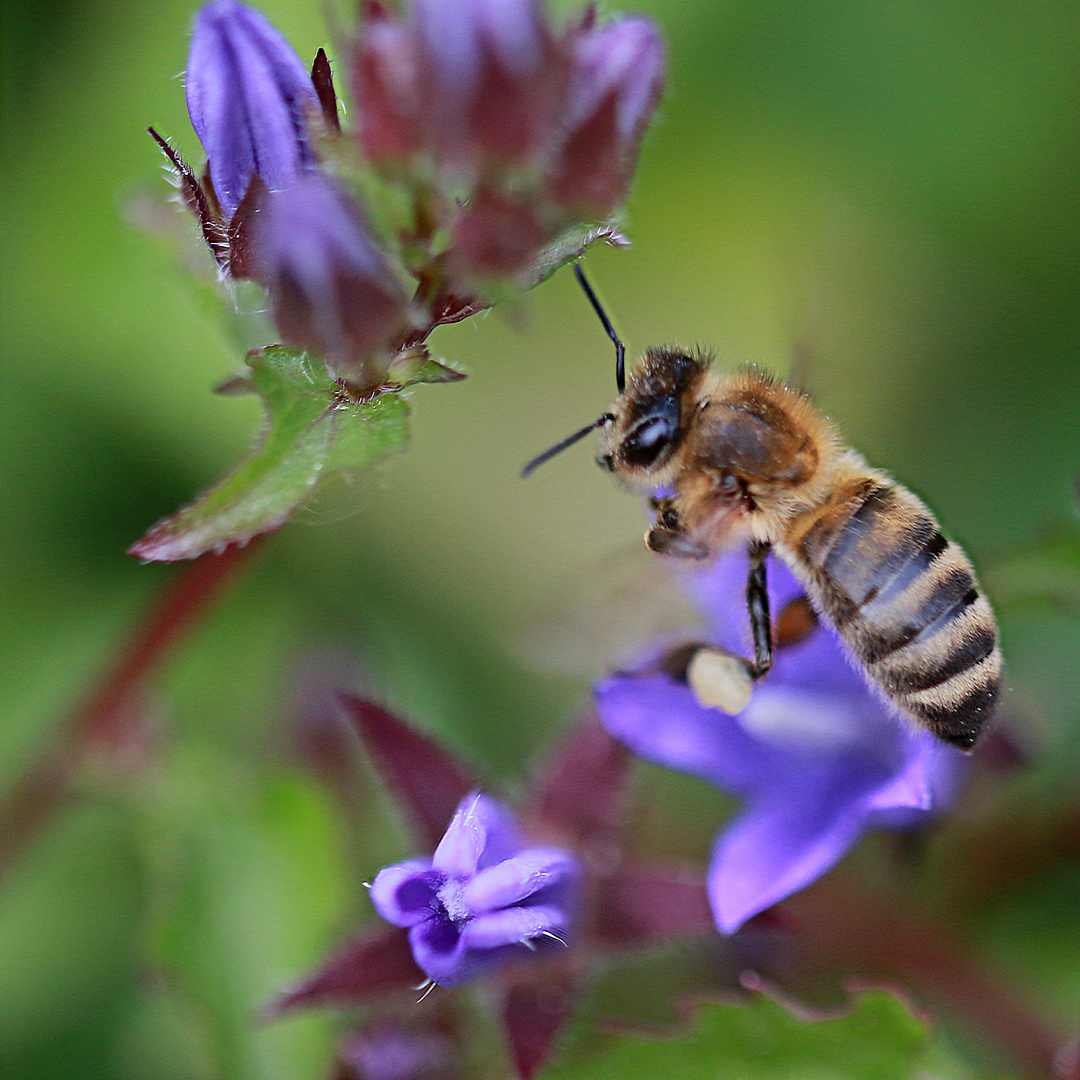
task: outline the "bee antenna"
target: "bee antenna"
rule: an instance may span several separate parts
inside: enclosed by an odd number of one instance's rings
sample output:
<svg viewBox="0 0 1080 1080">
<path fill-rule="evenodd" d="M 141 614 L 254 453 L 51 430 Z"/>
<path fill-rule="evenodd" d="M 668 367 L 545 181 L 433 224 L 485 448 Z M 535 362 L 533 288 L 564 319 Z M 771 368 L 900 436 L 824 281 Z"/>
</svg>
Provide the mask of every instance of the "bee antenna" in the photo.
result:
<svg viewBox="0 0 1080 1080">
<path fill-rule="evenodd" d="M 592 431 L 609 423 L 614 422 L 615 418 L 612 413 L 605 413 L 596 420 L 566 438 L 528 462 L 521 472 L 521 478 L 525 479 L 537 468 L 555 456 L 582 439 Z"/>
<path fill-rule="evenodd" d="M 618 392 L 623 394 L 625 387 L 625 347 L 615 331 L 609 318 L 581 268 L 580 263 L 575 262 L 573 266 L 575 275 L 603 326 L 616 348 L 616 379 Z"/>
</svg>

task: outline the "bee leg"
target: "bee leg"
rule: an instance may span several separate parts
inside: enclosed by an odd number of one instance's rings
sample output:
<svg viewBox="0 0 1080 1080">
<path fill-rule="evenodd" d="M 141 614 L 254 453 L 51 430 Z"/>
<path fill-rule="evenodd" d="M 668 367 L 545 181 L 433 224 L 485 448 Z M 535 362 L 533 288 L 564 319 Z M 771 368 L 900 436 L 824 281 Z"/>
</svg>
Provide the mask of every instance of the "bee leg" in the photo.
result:
<svg viewBox="0 0 1080 1080">
<path fill-rule="evenodd" d="M 684 530 L 672 505 L 670 500 L 662 500 L 657 503 L 658 515 L 653 528 L 645 536 L 646 545 L 651 551 L 676 557 L 700 560 L 707 558 L 710 553 L 706 546 L 693 538 Z"/>
<path fill-rule="evenodd" d="M 748 667 L 751 677 L 756 680 L 766 675 L 773 665 L 773 654 L 771 620 L 766 578 L 766 560 L 772 547 L 766 543 L 754 541 L 747 546 L 750 563 L 747 587 L 747 604 L 755 651 L 755 662 Z"/>
<path fill-rule="evenodd" d="M 646 546 L 654 552 L 680 558 L 703 560 L 710 556 L 709 549 L 703 544 L 691 538 L 684 532 L 655 527 L 645 536 Z"/>
</svg>

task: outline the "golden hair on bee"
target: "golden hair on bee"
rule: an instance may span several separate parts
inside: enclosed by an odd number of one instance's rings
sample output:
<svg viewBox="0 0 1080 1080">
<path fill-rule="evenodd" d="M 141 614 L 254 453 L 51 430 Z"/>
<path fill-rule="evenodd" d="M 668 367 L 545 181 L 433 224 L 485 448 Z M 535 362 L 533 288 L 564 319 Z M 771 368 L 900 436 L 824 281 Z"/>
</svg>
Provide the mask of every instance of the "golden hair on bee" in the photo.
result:
<svg viewBox="0 0 1080 1080">
<path fill-rule="evenodd" d="M 618 397 L 610 411 L 528 463 L 523 476 L 596 428 L 602 430 L 598 461 L 626 485 L 646 493 L 664 492 L 645 543 L 656 552 L 701 560 L 746 543 L 751 561 L 747 598 L 756 659 L 746 665 L 753 678 L 763 677 L 771 666 L 773 644 L 765 576 L 766 558 L 774 550 L 796 574 L 815 609 L 832 623 L 873 686 L 900 711 L 950 743 L 969 750 L 992 713 L 999 693 L 1002 662 L 994 617 L 964 552 L 941 534 L 935 517 L 917 497 L 843 444 L 832 425 L 803 394 L 753 367 L 722 374 L 703 355 L 666 346 L 648 349 L 625 381 L 623 366 L 624 348 L 580 268 L 574 265 L 578 279 L 616 347 Z"/>
</svg>

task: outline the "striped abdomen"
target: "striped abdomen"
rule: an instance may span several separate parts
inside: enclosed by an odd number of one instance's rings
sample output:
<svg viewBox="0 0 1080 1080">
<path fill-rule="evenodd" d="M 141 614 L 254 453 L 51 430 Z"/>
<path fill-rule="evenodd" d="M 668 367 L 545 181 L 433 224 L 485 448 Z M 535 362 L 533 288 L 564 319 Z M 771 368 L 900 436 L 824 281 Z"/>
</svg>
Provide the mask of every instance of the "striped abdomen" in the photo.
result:
<svg viewBox="0 0 1080 1080">
<path fill-rule="evenodd" d="M 786 551 L 808 577 L 813 597 L 877 684 L 905 712 L 941 738 L 966 749 L 972 747 L 999 694 L 1001 663 L 994 617 L 962 549 L 942 536 L 932 515 L 916 497 L 890 479 L 873 477 L 852 482 L 824 507 L 804 514 L 790 533 Z"/>
</svg>

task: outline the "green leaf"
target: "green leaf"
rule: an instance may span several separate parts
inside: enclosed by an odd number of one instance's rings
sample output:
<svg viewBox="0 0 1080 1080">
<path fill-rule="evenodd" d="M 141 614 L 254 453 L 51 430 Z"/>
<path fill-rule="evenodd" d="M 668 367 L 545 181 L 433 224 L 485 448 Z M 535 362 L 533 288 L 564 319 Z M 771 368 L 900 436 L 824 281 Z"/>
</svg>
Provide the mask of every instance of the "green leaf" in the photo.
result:
<svg viewBox="0 0 1080 1080">
<path fill-rule="evenodd" d="M 796 1017 L 768 998 L 754 996 L 744 1003 L 702 1005 L 695 1015 L 693 1026 L 678 1040 L 609 1033 L 588 1045 L 578 1046 L 566 1062 L 550 1071 L 550 1080 L 606 1080 L 612 1076 L 627 1080 L 649 1080 L 671 1076 L 686 1080 L 822 1080 L 906 1080 L 914 1075 L 942 1075 L 945 1062 L 931 1043 L 930 1032 L 901 1002 L 882 991 L 860 994 L 848 1014 L 812 1022 Z"/>
<path fill-rule="evenodd" d="M 295 350 L 274 346 L 249 354 L 250 387 L 262 397 L 266 412 L 264 427 L 253 449 L 229 474 L 182 509 L 155 524 L 128 552 L 147 561 L 171 561 L 191 558 L 236 543 L 244 544 L 255 536 L 279 528 L 311 496 L 320 479 L 334 472 L 365 469 L 405 445 L 409 407 L 400 396 L 388 392 L 365 404 L 348 401 L 322 364 Z"/>
</svg>

